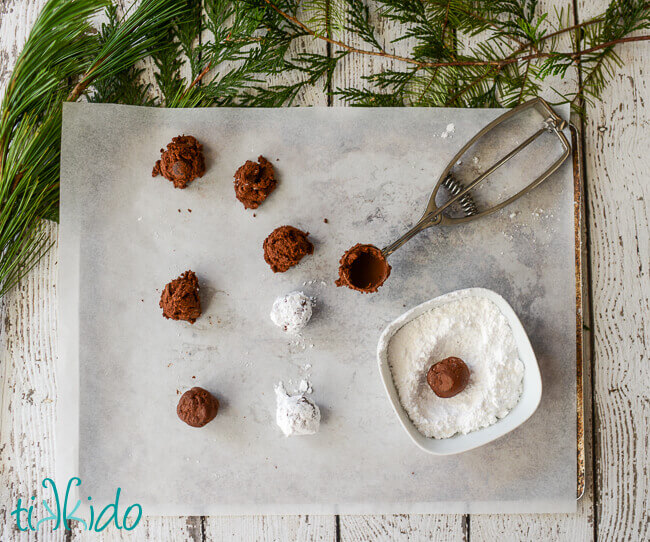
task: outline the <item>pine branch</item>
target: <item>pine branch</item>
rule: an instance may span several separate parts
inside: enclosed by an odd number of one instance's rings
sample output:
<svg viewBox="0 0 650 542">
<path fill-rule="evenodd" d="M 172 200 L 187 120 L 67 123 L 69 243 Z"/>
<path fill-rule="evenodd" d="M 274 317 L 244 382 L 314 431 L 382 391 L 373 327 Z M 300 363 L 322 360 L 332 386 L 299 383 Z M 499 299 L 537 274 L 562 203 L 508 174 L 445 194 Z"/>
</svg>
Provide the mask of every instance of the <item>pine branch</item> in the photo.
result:
<svg viewBox="0 0 650 542">
<path fill-rule="evenodd" d="M 549 58 L 553 56 L 565 56 L 575 59 L 585 54 L 614 46 L 618 44 L 630 42 L 650 40 L 650 36 L 636 36 L 614 40 L 583 51 L 553 53 L 538 52 L 520 56 L 512 56 L 507 58 L 490 60 L 480 59 L 471 59 L 435 62 L 417 60 L 413 58 L 389 53 L 382 50 L 367 50 L 358 48 L 338 40 L 321 35 L 308 27 L 294 16 L 283 11 L 270 0 L 264 0 L 273 10 L 286 19 L 302 29 L 305 33 L 355 54 L 376 56 L 407 63 L 423 68 L 459 67 L 466 66 L 486 66 L 503 67 L 508 65 L 532 60 Z M 532 44 L 528 43 L 524 48 L 528 48 Z"/>
<path fill-rule="evenodd" d="M 157 100 L 151 96 L 152 92 L 152 84 L 143 84 L 142 79 L 144 68 L 132 66 L 126 66 L 123 70 L 94 84 L 92 91 L 88 96 L 88 101 L 96 103 L 116 103 L 132 105 L 149 106 L 157 106 Z M 109 5 L 105 11 L 107 21 L 100 26 L 99 42 L 105 44 L 114 33 L 119 25 L 118 9 L 117 5 Z"/>
<path fill-rule="evenodd" d="M 43 8 L 17 61 L 3 98 L 0 122 L 0 298 L 39 260 L 50 246 L 41 219 L 58 219 L 58 199 L 62 102 L 80 98 L 92 84 L 97 84 L 101 92 L 111 88 L 124 97 L 127 87 L 132 91 L 137 88 L 122 79 L 138 73 L 131 71 L 136 63 L 152 52 L 167 46 L 160 41 L 160 32 L 172 19 L 184 13 L 174 0 L 143 0 L 130 15 L 117 25 L 112 10 L 108 11 L 109 22 L 99 35 L 91 30 L 90 19 L 109 4 L 104 0 L 50 0 Z"/>
</svg>

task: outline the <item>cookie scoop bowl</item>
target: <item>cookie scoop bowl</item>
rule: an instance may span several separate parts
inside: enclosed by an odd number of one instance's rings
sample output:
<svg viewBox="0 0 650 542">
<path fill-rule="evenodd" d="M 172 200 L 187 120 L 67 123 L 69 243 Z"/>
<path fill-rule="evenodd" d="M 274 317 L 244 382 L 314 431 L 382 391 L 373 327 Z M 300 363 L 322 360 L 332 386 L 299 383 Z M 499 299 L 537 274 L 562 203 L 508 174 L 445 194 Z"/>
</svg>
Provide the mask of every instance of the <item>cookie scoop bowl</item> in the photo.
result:
<svg viewBox="0 0 650 542">
<path fill-rule="evenodd" d="M 413 442 L 424 451 L 436 455 L 450 455 L 465 452 L 487 444 L 510 432 L 525 422 L 536 410 L 541 400 L 542 386 L 541 377 L 536 358 L 526 332 L 511 306 L 498 293 L 482 288 L 469 288 L 441 296 L 416 306 L 399 317 L 385 328 L 379 340 L 377 355 L 380 375 L 391 404 L 401 424 Z M 388 358 L 388 347 L 393 336 L 406 324 L 425 313 L 449 302 L 467 296 L 487 298 L 495 304 L 506 318 L 512 330 L 518 350 L 519 358 L 524 365 L 523 388 L 519 402 L 512 408 L 508 414 L 489 427 L 485 427 L 467 434 L 460 434 L 444 439 L 435 439 L 424 436 L 413 423 L 401 403 L 394 381 Z"/>
</svg>

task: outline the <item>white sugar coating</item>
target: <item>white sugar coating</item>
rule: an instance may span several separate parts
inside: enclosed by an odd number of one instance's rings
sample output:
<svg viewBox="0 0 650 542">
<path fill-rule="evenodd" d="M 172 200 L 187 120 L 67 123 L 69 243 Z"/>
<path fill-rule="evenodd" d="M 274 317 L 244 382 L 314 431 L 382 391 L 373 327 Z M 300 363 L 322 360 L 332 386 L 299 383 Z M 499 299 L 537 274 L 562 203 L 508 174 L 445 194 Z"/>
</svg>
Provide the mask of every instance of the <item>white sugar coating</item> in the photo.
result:
<svg viewBox="0 0 650 542">
<path fill-rule="evenodd" d="M 446 128 L 446 129 L 441 135 L 442 138 L 446 138 L 450 136 L 449 135 L 455 132 L 455 126 L 453 123 L 449 123 Z"/>
<path fill-rule="evenodd" d="M 319 407 L 305 396 L 305 392 L 294 395 L 289 395 L 286 391 L 284 385 L 281 381 L 275 388 L 276 398 L 276 422 L 282 431 L 286 436 L 305 435 L 315 434 L 319 430 L 321 415 Z M 308 383 L 306 388 L 311 389 L 311 387 Z"/>
<path fill-rule="evenodd" d="M 313 300 L 302 292 L 296 291 L 283 296 L 279 297 L 274 301 L 270 315 L 272 321 L 285 332 L 292 334 L 297 334 L 307 325 L 312 315 Z"/>
<path fill-rule="evenodd" d="M 465 434 L 493 424 L 499 419 L 505 417 L 519 401 L 523 388 L 524 366 L 519 357 L 514 336 L 506 318 L 495 303 L 485 297 L 465 296 L 433 309 L 410 321 L 395 333 L 388 346 L 388 361 L 401 403 L 413 423 L 424 436 L 435 438 L 448 438 L 458 433 Z M 429 387 L 426 376 L 432 364 L 451 356 L 461 358 L 470 369 L 470 379 L 466 388 L 456 396 L 449 398 L 440 398 Z"/>
</svg>

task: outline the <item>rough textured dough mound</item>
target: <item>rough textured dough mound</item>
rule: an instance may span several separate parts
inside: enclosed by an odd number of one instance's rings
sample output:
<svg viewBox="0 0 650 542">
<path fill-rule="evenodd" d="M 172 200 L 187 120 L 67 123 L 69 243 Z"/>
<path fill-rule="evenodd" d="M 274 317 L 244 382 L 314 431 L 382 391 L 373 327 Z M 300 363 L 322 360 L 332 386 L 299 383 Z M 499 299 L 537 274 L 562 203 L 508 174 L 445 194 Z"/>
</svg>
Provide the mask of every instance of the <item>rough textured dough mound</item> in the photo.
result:
<svg viewBox="0 0 650 542">
<path fill-rule="evenodd" d="M 173 183 L 175 188 L 184 189 L 191 182 L 198 177 L 202 177 L 205 171 L 205 163 L 201 144 L 192 136 L 183 136 L 174 137 L 168 145 L 166 150 L 161 149 L 161 159 L 156 162 L 152 172 L 153 177 L 161 175 Z"/>
<path fill-rule="evenodd" d="M 201 314 L 201 307 L 199 295 L 199 286 L 197 277 L 193 271 L 188 270 L 177 278 L 168 283 L 163 290 L 159 305 L 163 310 L 163 317 L 175 320 L 184 320 L 193 324 Z"/>
<path fill-rule="evenodd" d="M 234 178 L 234 188 L 237 199 L 243 204 L 246 209 L 256 209 L 270 194 L 276 188 L 277 184 L 274 174 L 274 169 L 272 164 L 262 156 L 258 156 L 258 163 L 249 160 L 236 171 Z"/>
<path fill-rule="evenodd" d="M 305 255 L 313 254 L 314 249 L 313 244 L 307 239 L 309 232 L 304 232 L 292 226 L 285 225 L 277 228 L 266 238 L 263 244 L 264 254 L 264 258 L 274 272 L 285 272 L 290 268 L 298 264 Z"/>
</svg>

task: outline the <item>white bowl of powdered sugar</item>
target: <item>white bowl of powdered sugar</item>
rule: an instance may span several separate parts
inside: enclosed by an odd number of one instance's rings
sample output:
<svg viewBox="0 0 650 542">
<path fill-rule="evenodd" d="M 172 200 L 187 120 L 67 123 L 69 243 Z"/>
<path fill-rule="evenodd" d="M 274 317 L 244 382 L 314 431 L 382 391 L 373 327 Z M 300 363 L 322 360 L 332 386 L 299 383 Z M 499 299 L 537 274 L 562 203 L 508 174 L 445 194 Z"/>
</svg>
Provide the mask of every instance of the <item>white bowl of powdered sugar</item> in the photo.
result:
<svg viewBox="0 0 650 542">
<path fill-rule="evenodd" d="M 526 332 L 511 306 L 497 293 L 483 288 L 471 288 L 443 295 L 413 308 L 388 325 L 381 336 L 378 347 L 378 358 L 380 373 L 392 405 L 401 423 L 413 441 L 421 448 L 429 453 L 443 455 L 459 453 L 484 445 L 508 433 L 523 423 L 535 412 L 541 399 L 542 385 L 537 361 Z M 429 384 L 427 375 L 431 366 L 450 357 L 459 358 L 466 364 L 470 376 L 463 389 L 450 397 L 440 397 Z"/>
</svg>

